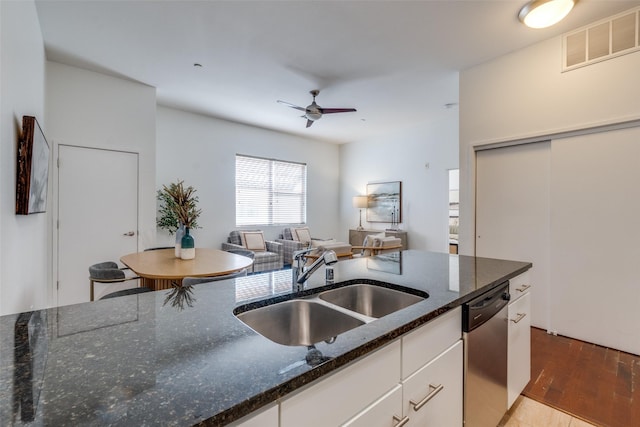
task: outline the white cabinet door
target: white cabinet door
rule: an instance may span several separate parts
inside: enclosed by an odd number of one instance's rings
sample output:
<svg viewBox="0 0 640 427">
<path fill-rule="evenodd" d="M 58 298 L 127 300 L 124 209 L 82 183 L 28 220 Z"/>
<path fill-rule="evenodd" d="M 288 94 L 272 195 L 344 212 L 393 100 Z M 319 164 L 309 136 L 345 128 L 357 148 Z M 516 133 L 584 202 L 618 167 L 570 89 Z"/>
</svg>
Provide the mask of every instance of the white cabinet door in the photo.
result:
<svg viewBox="0 0 640 427">
<path fill-rule="evenodd" d="M 276 404 L 269 408 L 260 412 L 256 414 L 251 414 L 235 423 L 232 424 L 232 426 L 237 427 L 278 427 L 279 423 L 278 410 L 278 405 Z"/>
<path fill-rule="evenodd" d="M 532 291 L 532 325 L 549 330 L 549 302 L 548 297 L 550 270 L 550 208 L 551 150 L 550 141 L 481 151 L 476 154 L 477 170 L 476 191 L 477 195 L 476 212 L 476 256 L 532 262 L 535 268 L 531 270 L 531 281 L 537 285 Z"/>
<path fill-rule="evenodd" d="M 407 426 L 452 426 L 463 426 L 463 345 L 461 340 L 408 378 L 403 383 L 403 415 L 408 416 L 410 420 Z"/>
<path fill-rule="evenodd" d="M 392 427 L 401 425 L 403 420 L 402 413 L 402 386 L 398 384 L 395 388 L 343 425 L 343 427 Z"/>
<path fill-rule="evenodd" d="M 509 291 L 511 299 L 511 303 L 526 294 L 528 294 L 531 288 L 531 270 L 529 270 L 509 280 Z"/>
<path fill-rule="evenodd" d="M 462 315 L 461 308 L 458 307 L 430 321 L 426 324 L 402 337 L 402 379 L 405 379 L 415 372 L 421 367 L 462 338 Z"/>
<path fill-rule="evenodd" d="M 521 297 L 508 305 L 508 311 L 508 375 L 508 407 L 510 408 L 519 395 L 530 380 L 530 364 L 531 360 L 530 335 L 530 294 L 526 293 Z"/>
<path fill-rule="evenodd" d="M 400 379 L 401 347 L 399 339 L 363 359 L 354 363 L 322 380 L 301 392 L 281 402 L 280 427 L 322 427 L 339 425 L 350 419 L 386 393 L 398 384 Z"/>
</svg>

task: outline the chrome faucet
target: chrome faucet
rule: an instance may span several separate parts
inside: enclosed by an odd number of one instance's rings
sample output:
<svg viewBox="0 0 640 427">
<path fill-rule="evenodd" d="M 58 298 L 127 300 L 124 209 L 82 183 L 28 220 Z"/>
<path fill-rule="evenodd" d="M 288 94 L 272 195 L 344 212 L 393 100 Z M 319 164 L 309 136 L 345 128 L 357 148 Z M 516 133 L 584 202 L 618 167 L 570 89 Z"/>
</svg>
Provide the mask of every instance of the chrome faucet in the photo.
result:
<svg viewBox="0 0 640 427">
<path fill-rule="evenodd" d="M 338 260 L 336 253 L 332 250 L 325 250 L 322 254 L 308 269 L 302 271 L 302 274 L 299 274 L 297 280 L 294 280 L 293 285 L 293 291 L 296 292 L 302 291 L 304 288 L 304 284 L 307 280 L 322 264 L 326 264 L 328 266 L 336 263 Z"/>
<path fill-rule="evenodd" d="M 304 267 L 306 263 L 306 255 L 312 251 L 316 248 L 309 248 L 303 250 L 295 251 L 293 255 L 292 272 L 292 277 L 293 291 L 296 291 L 298 278 L 304 271 Z"/>
</svg>

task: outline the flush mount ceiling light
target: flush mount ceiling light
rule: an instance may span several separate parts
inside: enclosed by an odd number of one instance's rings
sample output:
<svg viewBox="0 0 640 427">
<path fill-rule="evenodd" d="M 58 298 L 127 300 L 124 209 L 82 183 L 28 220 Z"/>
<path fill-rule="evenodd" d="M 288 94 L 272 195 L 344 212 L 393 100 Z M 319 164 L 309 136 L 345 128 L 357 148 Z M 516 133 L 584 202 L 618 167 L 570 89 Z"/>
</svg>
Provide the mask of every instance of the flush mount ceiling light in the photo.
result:
<svg viewBox="0 0 640 427">
<path fill-rule="evenodd" d="M 564 18 L 572 9 L 575 4 L 578 0 L 532 0 L 520 10 L 518 17 L 526 26 L 533 28 L 545 28 L 555 24 Z"/>
</svg>

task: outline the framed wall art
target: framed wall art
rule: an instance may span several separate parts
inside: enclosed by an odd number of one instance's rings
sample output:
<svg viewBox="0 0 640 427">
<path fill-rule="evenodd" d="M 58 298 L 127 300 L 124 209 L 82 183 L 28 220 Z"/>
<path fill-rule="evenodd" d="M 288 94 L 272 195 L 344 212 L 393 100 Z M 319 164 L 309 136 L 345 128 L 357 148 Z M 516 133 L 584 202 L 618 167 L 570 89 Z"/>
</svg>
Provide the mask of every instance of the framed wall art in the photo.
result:
<svg viewBox="0 0 640 427">
<path fill-rule="evenodd" d="M 16 199 L 16 214 L 26 215 L 28 214 L 46 212 L 50 153 L 49 146 L 41 129 L 35 117 L 29 116 L 23 116 L 23 126 L 22 137 L 18 143 L 17 158 Z"/>
<path fill-rule="evenodd" d="M 367 212 L 367 222 L 384 222 L 394 224 L 398 224 L 402 221 L 401 206 L 401 181 L 374 183 L 367 184 L 367 199 L 368 203 Z"/>
</svg>

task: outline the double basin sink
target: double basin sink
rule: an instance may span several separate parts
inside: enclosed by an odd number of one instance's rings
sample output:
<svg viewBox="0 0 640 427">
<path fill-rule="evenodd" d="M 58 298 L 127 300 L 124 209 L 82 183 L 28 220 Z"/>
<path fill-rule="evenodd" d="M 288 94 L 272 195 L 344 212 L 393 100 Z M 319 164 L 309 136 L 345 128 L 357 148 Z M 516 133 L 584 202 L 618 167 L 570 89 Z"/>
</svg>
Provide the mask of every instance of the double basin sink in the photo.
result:
<svg viewBox="0 0 640 427">
<path fill-rule="evenodd" d="M 309 346 L 322 341 L 328 341 L 340 334 L 424 300 L 424 297 L 370 284 L 355 284 L 329 290 L 307 297 L 285 301 L 243 312 L 236 313 L 236 317 L 256 332 L 276 343 L 292 346 Z"/>
</svg>

